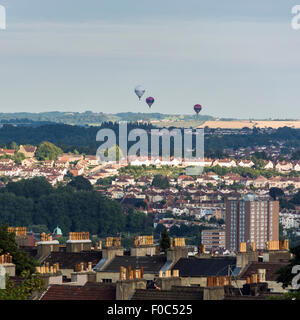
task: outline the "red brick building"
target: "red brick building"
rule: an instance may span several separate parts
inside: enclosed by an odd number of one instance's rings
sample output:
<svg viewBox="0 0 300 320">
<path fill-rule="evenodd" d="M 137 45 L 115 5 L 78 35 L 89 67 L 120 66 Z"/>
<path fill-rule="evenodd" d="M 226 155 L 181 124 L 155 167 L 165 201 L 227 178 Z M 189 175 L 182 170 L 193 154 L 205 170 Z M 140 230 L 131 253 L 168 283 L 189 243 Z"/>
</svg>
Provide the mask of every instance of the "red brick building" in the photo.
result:
<svg viewBox="0 0 300 320">
<path fill-rule="evenodd" d="M 279 241 L 279 202 L 265 199 L 259 199 L 251 196 L 243 198 L 228 198 L 226 202 L 226 249 L 238 252 L 241 242 L 246 242 L 248 247 L 251 247 L 254 242 L 257 249 L 265 249 L 266 243 L 268 241 Z"/>
</svg>

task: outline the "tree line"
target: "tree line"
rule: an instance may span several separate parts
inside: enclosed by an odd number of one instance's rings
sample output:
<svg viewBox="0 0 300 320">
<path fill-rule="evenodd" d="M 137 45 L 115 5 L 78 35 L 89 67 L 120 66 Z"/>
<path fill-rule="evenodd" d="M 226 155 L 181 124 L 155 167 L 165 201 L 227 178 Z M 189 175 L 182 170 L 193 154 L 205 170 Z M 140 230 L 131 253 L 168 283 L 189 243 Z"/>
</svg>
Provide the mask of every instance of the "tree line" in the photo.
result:
<svg viewBox="0 0 300 320">
<path fill-rule="evenodd" d="M 61 124 L 53 124 L 43 125 L 36 127 L 20 126 L 16 126 L 4 124 L 0 131 L 0 147 L 6 146 L 14 141 L 18 144 L 25 144 L 38 145 L 44 141 L 48 141 L 54 144 L 65 152 L 72 152 L 76 149 L 79 153 L 92 154 L 96 154 L 97 148 L 102 144 L 96 141 L 96 135 L 98 131 L 103 128 L 111 129 L 115 132 L 118 142 L 119 132 L 119 126 L 118 122 L 107 121 L 101 123 L 101 125 L 88 127 L 84 126 Z M 300 159 L 300 130 L 291 128 L 284 127 L 273 131 L 271 134 L 258 129 L 253 130 L 246 135 L 241 134 L 217 135 L 209 135 L 205 136 L 205 156 L 210 156 L 223 157 L 227 155 L 221 151 L 225 148 L 230 148 L 237 149 L 241 147 L 253 146 L 272 145 L 279 146 L 279 142 L 284 142 L 287 148 L 292 146 L 298 149 L 293 155 L 293 159 L 297 160 Z M 158 129 L 149 123 L 128 122 L 128 132 L 134 128 L 146 130 L 148 133 L 152 129 Z M 170 154 L 174 155 L 174 143 L 172 138 Z M 128 142 L 128 149 L 134 142 Z M 195 146 L 195 140 L 192 145 Z M 183 129 L 181 129 L 183 137 Z M 149 147 L 152 144 L 148 143 Z"/>
<path fill-rule="evenodd" d="M 144 232 L 145 230 L 152 231 L 152 220 L 143 213 L 132 210 L 125 214 L 122 206 L 117 201 L 110 199 L 96 191 L 94 191 L 88 180 L 82 177 L 75 177 L 65 186 L 60 186 L 56 188 L 52 187 L 44 177 L 36 177 L 32 179 L 23 180 L 16 182 L 10 182 L 0 190 L 0 222 L 7 223 L 11 226 L 33 226 L 40 225 L 45 226 L 52 232 L 57 225 L 61 228 L 64 234 L 68 234 L 69 232 L 88 231 L 92 234 L 96 234 L 101 237 L 118 235 L 122 232 Z"/>
</svg>

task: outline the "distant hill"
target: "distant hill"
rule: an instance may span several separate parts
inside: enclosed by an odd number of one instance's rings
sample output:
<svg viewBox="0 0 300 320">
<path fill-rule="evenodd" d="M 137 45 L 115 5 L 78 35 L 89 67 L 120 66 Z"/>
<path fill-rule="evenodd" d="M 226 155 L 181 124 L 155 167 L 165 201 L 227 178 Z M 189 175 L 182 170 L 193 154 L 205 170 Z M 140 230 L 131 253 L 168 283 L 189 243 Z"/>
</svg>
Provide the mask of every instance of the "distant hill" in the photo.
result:
<svg viewBox="0 0 300 320">
<path fill-rule="evenodd" d="M 300 120 L 294 119 L 245 119 L 223 118 L 217 118 L 207 115 L 200 114 L 198 117 L 193 114 L 186 115 L 180 114 L 144 113 L 135 113 L 131 112 L 110 114 L 100 112 L 96 113 L 91 111 L 79 112 L 67 112 L 51 111 L 53 112 L 29 113 L 24 112 L 18 113 L 0 113 L 0 126 L 6 124 L 17 126 L 38 127 L 42 125 L 61 124 L 89 127 L 99 127 L 102 123 L 125 121 L 135 123 L 147 122 L 158 128 L 167 127 L 187 128 L 191 127 L 196 128 L 207 127 L 211 128 L 232 129 L 241 129 L 245 127 L 250 128 L 271 128 L 275 129 L 283 127 L 300 128 Z"/>
<path fill-rule="evenodd" d="M 195 115 L 176 115 L 156 113 L 134 113 L 130 112 L 126 113 L 109 114 L 101 113 L 95 113 L 91 111 L 87 111 L 82 113 L 76 112 L 62 112 L 55 111 L 51 112 L 31 113 L 21 112 L 23 113 L 0 113 L 0 123 L 6 123 L 19 125 L 23 123 L 29 124 L 29 122 L 51 123 L 55 123 L 84 126 L 99 126 L 101 123 L 111 121 L 113 122 L 118 121 L 126 121 L 131 122 L 144 121 L 146 122 L 168 120 L 169 121 L 202 121 L 215 120 L 213 116 L 202 115 L 197 119 Z"/>
</svg>

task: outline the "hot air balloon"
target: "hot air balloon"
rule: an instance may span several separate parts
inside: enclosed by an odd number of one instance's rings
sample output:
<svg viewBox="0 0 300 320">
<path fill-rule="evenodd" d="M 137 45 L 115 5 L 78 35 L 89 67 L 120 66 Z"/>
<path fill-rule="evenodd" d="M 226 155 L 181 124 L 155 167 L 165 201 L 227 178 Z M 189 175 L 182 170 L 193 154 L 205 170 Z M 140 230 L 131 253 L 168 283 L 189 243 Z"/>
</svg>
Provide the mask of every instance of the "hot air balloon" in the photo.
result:
<svg viewBox="0 0 300 320">
<path fill-rule="evenodd" d="M 136 87 L 135 90 L 136 95 L 140 98 L 138 99 L 141 100 L 141 98 L 144 94 L 145 92 L 145 88 L 143 88 L 143 87 L 139 85 L 139 86 Z"/>
<path fill-rule="evenodd" d="M 151 108 L 151 107 L 154 102 L 155 101 L 153 97 L 148 97 L 146 100 L 147 105 L 148 103 L 149 108 Z"/>
<path fill-rule="evenodd" d="M 200 104 L 196 104 L 194 107 L 194 109 L 197 114 L 198 115 L 202 109 L 202 106 Z"/>
<path fill-rule="evenodd" d="M 196 104 L 194 107 L 194 110 L 197 114 L 197 118 L 199 114 L 202 109 L 202 106 L 200 104 Z"/>
</svg>

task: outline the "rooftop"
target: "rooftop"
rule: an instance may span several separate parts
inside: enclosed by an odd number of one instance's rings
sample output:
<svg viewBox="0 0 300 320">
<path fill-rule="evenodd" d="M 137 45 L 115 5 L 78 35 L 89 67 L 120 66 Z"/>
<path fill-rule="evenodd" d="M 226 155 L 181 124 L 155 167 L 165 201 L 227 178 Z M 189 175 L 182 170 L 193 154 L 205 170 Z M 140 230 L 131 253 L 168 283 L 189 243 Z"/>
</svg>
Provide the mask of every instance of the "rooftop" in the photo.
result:
<svg viewBox="0 0 300 320">
<path fill-rule="evenodd" d="M 143 256 L 139 257 L 133 256 L 116 256 L 110 263 L 103 271 L 106 272 L 120 272 L 120 267 L 122 266 L 126 268 L 129 266 L 131 266 L 133 270 L 138 268 L 143 267 L 144 271 L 144 273 L 158 273 L 159 271 L 165 263 L 166 261 L 166 256 L 155 255 L 153 256 Z"/>
<path fill-rule="evenodd" d="M 116 300 L 116 288 L 114 284 L 92 283 L 87 282 L 84 286 L 64 285 L 50 285 L 46 293 L 42 296 L 41 300 Z"/>
<path fill-rule="evenodd" d="M 61 269 L 73 269 L 76 263 L 77 264 L 83 262 L 92 262 L 92 267 L 96 266 L 96 265 L 102 258 L 102 251 L 98 251 L 94 250 L 96 251 L 85 251 L 73 253 L 74 252 L 51 252 L 51 254 L 41 263 L 48 262 L 52 265 L 55 263 L 59 263 Z"/>
<path fill-rule="evenodd" d="M 279 269 L 288 265 L 288 262 L 278 262 L 274 263 L 270 262 L 252 262 L 240 276 L 240 279 L 245 279 L 249 276 L 253 275 L 254 274 L 258 274 L 258 269 L 266 269 L 266 281 L 276 281 L 279 275 L 275 274 Z"/>
<path fill-rule="evenodd" d="M 203 300 L 203 288 L 193 287 L 173 287 L 172 290 L 161 290 L 151 289 L 145 290 L 141 289 L 137 289 L 134 294 L 131 300 Z"/>
<path fill-rule="evenodd" d="M 207 259 L 205 258 L 199 258 L 191 257 L 189 258 L 182 258 L 176 263 L 172 269 L 179 270 L 180 276 L 187 276 L 196 277 L 205 276 L 203 277 L 210 276 L 224 276 L 228 275 L 228 270 L 230 266 L 234 269 L 236 265 L 236 257 L 215 257 Z"/>
</svg>

